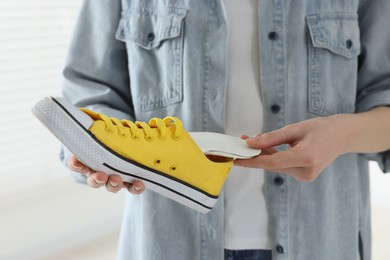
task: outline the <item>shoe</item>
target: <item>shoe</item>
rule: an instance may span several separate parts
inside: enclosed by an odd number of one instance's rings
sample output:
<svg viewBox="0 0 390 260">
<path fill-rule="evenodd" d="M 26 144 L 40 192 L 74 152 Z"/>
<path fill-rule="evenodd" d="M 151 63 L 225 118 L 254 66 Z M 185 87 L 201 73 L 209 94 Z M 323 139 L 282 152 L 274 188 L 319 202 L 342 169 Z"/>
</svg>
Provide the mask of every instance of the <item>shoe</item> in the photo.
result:
<svg viewBox="0 0 390 260">
<path fill-rule="evenodd" d="M 151 119 L 148 124 L 144 122 L 134 122 L 109 117 L 84 108 L 79 109 L 60 97 L 46 97 L 35 105 L 32 110 L 33 114 L 79 159 L 95 171 L 101 171 L 110 174 L 119 174 L 124 181 L 130 183 L 137 179 L 143 181 L 146 188 L 203 213 L 209 212 L 215 204 L 235 158 L 250 158 L 258 155 L 260 151 L 248 147 L 244 141 L 238 138 L 216 133 L 189 133 L 182 127 L 182 123 L 177 117 L 155 118 Z"/>
</svg>

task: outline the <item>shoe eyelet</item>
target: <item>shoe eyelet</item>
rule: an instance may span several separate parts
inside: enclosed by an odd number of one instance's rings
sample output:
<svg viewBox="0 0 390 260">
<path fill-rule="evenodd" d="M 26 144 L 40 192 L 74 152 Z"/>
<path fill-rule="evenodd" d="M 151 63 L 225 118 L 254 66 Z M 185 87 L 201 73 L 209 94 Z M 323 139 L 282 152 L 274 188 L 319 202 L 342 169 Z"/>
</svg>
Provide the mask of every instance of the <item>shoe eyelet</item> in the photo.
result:
<svg viewBox="0 0 390 260">
<path fill-rule="evenodd" d="M 158 138 L 159 139 L 163 141 L 166 140 L 166 136 L 162 136 L 158 134 L 157 136 Z"/>
<path fill-rule="evenodd" d="M 105 131 L 110 134 L 113 134 L 115 132 L 113 130 L 107 127 L 105 127 Z"/>
<path fill-rule="evenodd" d="M 172 166 L 169 168 L 169 172 L 170 170 L 172 172 L 177 170 L 177 167 L 176 166 Z"/>
<path fill-rule="evenodd" d="M 156 159 L 154 162 L 155 165 L 157 165 L 161 164 L 161 160 L 160 159 Z"/>
<path fill-rule="evenodd" d="M 131 138 L 136 141 L 139 141 L 140 139 L 140 137 L 136 135 L 131 134 Z"/>
<path fill-rule="evenodd" d="M 172 132 L 171 138 L 176 141 L 180 140 L 181 138 L 181 136 L 176 137 Z"/>
<path fill-rule="evenodd" d="M 147 136 L 145 135 L 144 137 L 146 141 L 150 142 L 154 140 L 154 137 L 152 136 Z"/>
</svg>

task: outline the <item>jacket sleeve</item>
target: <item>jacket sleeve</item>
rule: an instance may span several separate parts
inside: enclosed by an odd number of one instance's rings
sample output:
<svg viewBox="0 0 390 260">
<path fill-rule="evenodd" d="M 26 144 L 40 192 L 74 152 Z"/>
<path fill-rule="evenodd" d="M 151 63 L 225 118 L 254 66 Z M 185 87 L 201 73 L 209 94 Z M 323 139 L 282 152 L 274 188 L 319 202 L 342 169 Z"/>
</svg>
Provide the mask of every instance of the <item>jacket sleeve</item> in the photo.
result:
<svg viewBox="0 0 390 260">
<path fill-rule="evenodd" d="M 123 42 L 116 40 L 115 35 L 120 19 L 122 8 L 121 0 L 85 0 L 79 14 L 70 44 L 63 72 L 63 76 L 62 95 L 73 104 L 80 107 L 88 107 L 89 109 L 122 119 L 134 120 L 134 111 L 132 103 L 126 46 Z M 60 158 L 65 166 L 71 154 L 64 146 L 61 150 Z M 80 174 L 71 174 L 79 181 L 84 182 L 82 177 L 80 180 Z"/>
<path fill-rule="evenodd" d="M 85 0 L 81 10 L 74 30 L 74 34 L 71 41 L 63 73 L 63 96 L 77 106 L 86 106 L 97 111 L 121 118 L 134 119 L 134 112 L 132 107 L 126 45 L 114 37 L 119 23 L 122 8 L 121 4 L 121 0 Z"/>
<path fill-rule="evenodd" d="M 357 93 L 357 103 L 356 112 L 363 112 L 379 106 L 390 106 L 390 29 L 389 31 L 390 23 L 388 16 L 390 12 L 390 1 L 386 0 L 362 0 L 359 9 L 359 20 L 360 24 L 362 52 L 359 58 L 358 84 Z M 390 172 L 390 150 L 379 153 L 366 155 L 369 159 L 377 161 L 383 172 Z M 389 118 L 383 120 L 390 120 Z"/>
</svg>

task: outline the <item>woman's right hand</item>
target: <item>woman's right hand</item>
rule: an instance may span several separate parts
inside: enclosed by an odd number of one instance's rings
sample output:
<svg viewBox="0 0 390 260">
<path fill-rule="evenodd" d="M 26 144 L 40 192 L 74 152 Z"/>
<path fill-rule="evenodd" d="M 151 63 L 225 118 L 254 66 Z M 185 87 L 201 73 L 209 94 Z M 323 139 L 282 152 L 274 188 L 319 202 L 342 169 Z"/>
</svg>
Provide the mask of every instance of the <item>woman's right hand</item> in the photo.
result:
<svg viewBox="0 0 390 260">
<path fill-rule="evenodd" d="M 103 172 L 97 172 L 91 169 L 84 164 L 80 161 L 74 156 L 71 156 L 68 161 L 68 165 L 71 170 L 77 172 L 86 176 L 88 185 L 94 188 L 99 188 L 105 185 L 107 191 L 115 193 L 124 188 L 128 190 L 131 193 L 135 195 L 140 194 L 145 190 L 145 186 L 142 182 L 137 180 L 132 183 L 123 182 L 122 178 L 118 175 L 110 175 L 110 176 Z"/>
</svg>

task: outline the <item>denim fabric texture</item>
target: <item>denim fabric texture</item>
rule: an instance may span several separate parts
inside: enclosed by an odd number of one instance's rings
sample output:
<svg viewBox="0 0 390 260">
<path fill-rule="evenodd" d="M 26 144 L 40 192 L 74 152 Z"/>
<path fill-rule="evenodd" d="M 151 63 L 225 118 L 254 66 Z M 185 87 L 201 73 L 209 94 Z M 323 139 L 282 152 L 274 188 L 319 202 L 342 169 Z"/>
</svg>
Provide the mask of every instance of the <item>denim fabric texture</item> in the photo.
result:
<svg viewBox="0 0 390 260">
<path fill-rule="evenodd" d="M 63 95 L 74 104 L 87 107 L 114 117 L 145 121 L 153 117 L 175 116 L 181 118 L 187 131 L 201 131 L 224 132 L 225 104 L 227 81 L 227 36 L 229 28 L 222 0 L 85 0 L 76 25 L 64 71 Z M 259 0 L 259 36 L 262 94 L 264 109 L 264 132 L 275 130 L 289 124 L 312 118 L 340 113 L 362 112 L 378 106 L 390 105 L 390 37 L 390 0 L 298 0 L 294 1 L 272 0 Z M 368 158 L 376 160 L 385 173 L 390 171 L 390 151 L 370 155 L 348 154 L 339 157 L 312 183 L 302 183 L 282 174 L 266 172 L 264 190 L 269 218 L 269 234 L 273 245 L 272 256 L 273 260 L 327 260 L 331 259 L 358 260 L 360 251 L 364 260 L 371 258 L 370 204 Z M 140 196 L 127 195 L 118 255 L 118 259 L 150 260 L 195 259 L 213 260 L 224 259 L 223 234 L 223 193 L 216 206 L 209 214 L 203 215 L 147 190 Z M 70 153 L 65 150 L 62 157 L 65 163 Z"/>
<path fill-rule="evenodd" d="M 225 255 L 224 260 L 272 260 L 272 251 L 270 250 L 226 250 L 225 248 Z"/>
</svg>

